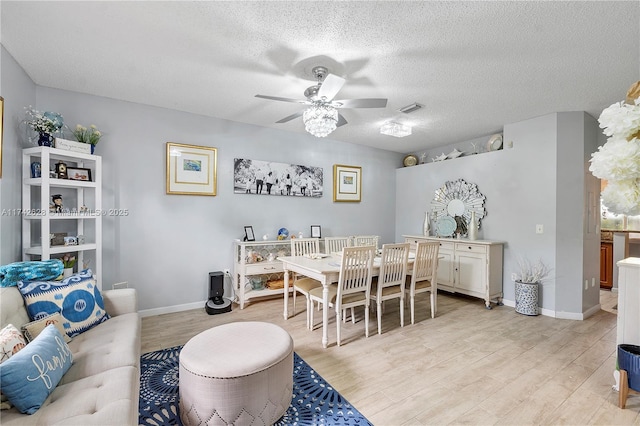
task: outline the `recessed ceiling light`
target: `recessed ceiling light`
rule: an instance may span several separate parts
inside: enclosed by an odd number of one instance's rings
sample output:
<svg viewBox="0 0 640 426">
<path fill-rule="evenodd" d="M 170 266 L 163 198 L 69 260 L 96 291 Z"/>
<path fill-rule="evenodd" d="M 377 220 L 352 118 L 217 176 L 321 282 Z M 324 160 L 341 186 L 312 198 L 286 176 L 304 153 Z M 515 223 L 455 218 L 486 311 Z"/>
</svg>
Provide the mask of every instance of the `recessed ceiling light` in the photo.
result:
<svg viewBox="0 0 640 426">
<path fill-rule="evenodd" d="M 394 121 L 390 121 L 383 124 L 380 129 L 380 133 L 383 134 L 396 137 L 404 137 L 412 134 L 412 129 L 410 126 L 399 123 Z"/>
</svg>

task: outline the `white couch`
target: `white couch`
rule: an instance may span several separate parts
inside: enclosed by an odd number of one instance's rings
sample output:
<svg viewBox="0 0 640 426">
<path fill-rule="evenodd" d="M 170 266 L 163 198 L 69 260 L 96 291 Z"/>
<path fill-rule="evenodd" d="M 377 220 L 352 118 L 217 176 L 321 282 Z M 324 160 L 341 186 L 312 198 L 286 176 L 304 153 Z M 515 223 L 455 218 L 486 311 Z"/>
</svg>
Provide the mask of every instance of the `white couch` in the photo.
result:
<svg viewBox="0 0 640 426">
<path fill-rule="evenodd" d="M 118 425 L 138 425 L 140 350 L 141 323 L 137 308 L 137 294 L 134 288 L 102 291 L 106 311 L 112 318 L 75 337 L 68 345 L 73 354 L 73 364 L 39 410 L 31 415 L 19 413 L 15 408 L 0 411 L 0 422 L 3 426 L 16 425 Z M 18 328 L 30 321 L 21 295 L 17 287 L 0 288 L 0 328 L 12 324 Z"/>
</svg>

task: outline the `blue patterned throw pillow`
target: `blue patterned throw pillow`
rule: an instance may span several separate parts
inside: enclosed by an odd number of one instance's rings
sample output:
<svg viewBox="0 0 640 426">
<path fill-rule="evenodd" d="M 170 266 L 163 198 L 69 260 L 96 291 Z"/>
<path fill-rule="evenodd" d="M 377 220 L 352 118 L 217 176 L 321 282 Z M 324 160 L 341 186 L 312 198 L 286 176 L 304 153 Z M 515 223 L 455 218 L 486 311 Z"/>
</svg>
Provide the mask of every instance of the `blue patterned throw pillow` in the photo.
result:
<svg viewBox="0 0 640 426">
<path fill-rule="evenodd" d="M 33 414 L 38 410 L 72 364 L 72 354 L 63 337 L 54 325 L 48 325 L 31 343 L 0 365 L 0 384 L 2 393 L 6 395 L 11 403 L 22 413 Z"/>
<path fill-rule="evenodd" d="M 0 266 L 0 287 L 16 286 L 18 281 L 45 280 L 51 280 L 55 279 L 62 274 L 64 266 L 61 260 L 57 259 L 49 259 L 51 260 L 17 262 Z"/>
<path fill-rule="evenodd" d="M 62 325 L 68 337 L 74 337 L 105 321 L 111 317 L 105 311 L 103 299 L 91 270 L 87 269 L 60 281 L 32 281 L 18 282 L 18 287 L 24 298 L 28 313 L 32 320 L 37 320 L 57 312 L 62 315 Z"/>
</svg>

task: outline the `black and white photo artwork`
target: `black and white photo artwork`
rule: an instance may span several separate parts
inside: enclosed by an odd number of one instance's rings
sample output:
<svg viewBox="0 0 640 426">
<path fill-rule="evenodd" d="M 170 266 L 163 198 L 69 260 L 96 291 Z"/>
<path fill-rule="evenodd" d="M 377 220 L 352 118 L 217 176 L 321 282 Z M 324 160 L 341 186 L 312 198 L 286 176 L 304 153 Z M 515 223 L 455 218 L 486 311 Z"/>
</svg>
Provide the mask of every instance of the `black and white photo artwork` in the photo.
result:
<svg viewBox="0 0 640 426">
<path fill-rule="evenodd" d="M 323 168 L 275 162 L 235 158 L 234 163 L 234 194 L 250 194 L 303 197 L 323 197 Z"/>
</svg>

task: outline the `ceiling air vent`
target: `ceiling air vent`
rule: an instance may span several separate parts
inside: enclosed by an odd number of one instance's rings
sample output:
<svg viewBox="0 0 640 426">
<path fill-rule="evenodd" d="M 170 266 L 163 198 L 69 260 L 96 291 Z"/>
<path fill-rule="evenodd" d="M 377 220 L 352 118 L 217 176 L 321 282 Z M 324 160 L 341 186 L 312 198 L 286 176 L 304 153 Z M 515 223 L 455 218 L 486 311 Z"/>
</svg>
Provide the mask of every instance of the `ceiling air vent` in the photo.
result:
<svg viewBox="0 0 640 426">
<path fill-rule="evenodd" d="M 403 107 L 398 110 L 400 112 L 407 113 L 405 114 L 411 113 L 420 109 L 423 108 L 423 105 L 416 103 L 414 103 Z"/>
</svg>

